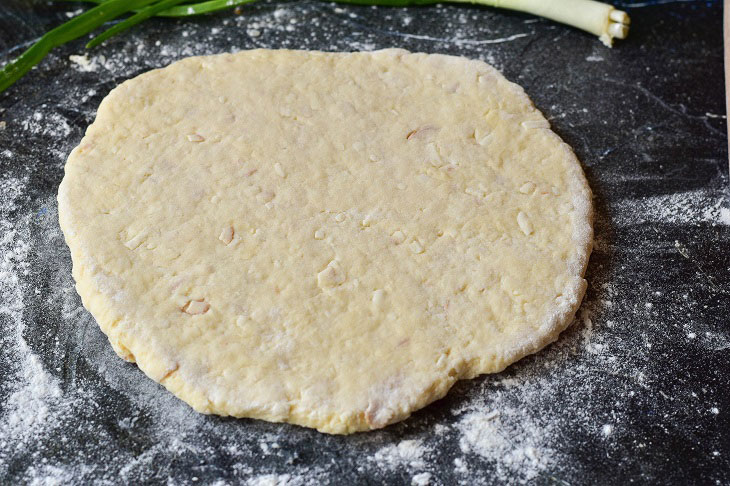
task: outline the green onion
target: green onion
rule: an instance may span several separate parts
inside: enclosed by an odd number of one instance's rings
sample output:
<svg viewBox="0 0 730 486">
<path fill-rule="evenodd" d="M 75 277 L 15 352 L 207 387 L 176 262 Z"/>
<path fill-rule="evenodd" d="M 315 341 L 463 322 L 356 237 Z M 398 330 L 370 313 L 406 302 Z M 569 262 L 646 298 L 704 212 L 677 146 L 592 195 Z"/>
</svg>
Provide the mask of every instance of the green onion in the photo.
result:
<svg viewBox="0 0 730 486">
<path fill-rule="evenodd" d="M 25 51 L 16 59 L 5 66 L 0 72 L 0 92 L 2 92 L 19 79 L 44 58 L 50 50 L 82 36 L 95 29 L 104 23 L 134 8 L 139 8 L 151 3 L 156 0 L 108 0 L 102 4 L 87 11 L 48 32 Z"/>
<path fill-rule="evenodd" d="M 98 5 L 48 32 L 17 58 L 0 69 L 0 94 L 37 64 L 53 49 L 89 33 L 109 21 L 131 11 L 135 14 L 110 28 L 94 38 L 87 44 L 87 48 L 93 47 L 113 36 L 153 16 L 182 17 L 209 13 L 256 1 L 252 0 L 214 0 L 178 5 L 188 0 L 81 0 Z M 630 19 L 626 13 L 604 3 L 592 0 L 449 0 L 455 2 L 477 4 L 520 11 L 548 18 L 592 33 L 598 36 L 603 43 L 610 47 L 614 38 L 623 39 L 628 35 Z M 340 3 L 399 7 L 411 5 L 424 5 L 438 3 L 443 0 L 333 0 Z"/>
<path fill-rule="evenodd" d="M 584 30 L 598 36 L 603 43 L 610 47 L 614 38 L 623 39 L 628 35 L 630 20 L 627 14 L 607 4 L 592 0 L 446 0 L 459 3 L 469 3 L 514 10 L 540 16 Z M 239 1 L 213 0 L 196 4 L 175 7 L 158 13 L 157 16 L 175 17 L 195 15 L 211 12 L 250 1 L 243 2 Z M 397 7 L 440 3 L 444 0 L 332 0 L 336 2 L 363 5 L 375 5 Z M 97 4 L 104 3 L 110 0 L 80 0 Z"/>
<path fill-rule="evenodd" d="M 201 2 L 172 7 L 157 13 L 155 16 L 160 17 L 186 17 L 212 13 L 255 1 L 257 0 L 209 0 Z M 58 0 L 63 1 L 76 2 L 81 1 L 89 3 L 100 4 L 106 3 L 111 0 Z"/>
<path fill-rule="evenodd" d="M 628 34 L 630 20 L 627 14 L 607 4 L 592 0 L 449 0 L 458 3 L 468 3 L 515 10 L 543 17 L 578 28 L 597 35 L 604 44 L 610 47 L 614 38 L 624 39 Z M 332 0 L 341 3 L 345 3 L 365 5 L 377 5 L 400 6 L 440 3 L 442 0 L 382 0 L 378 1 L 364 0 Z"/>
<path fill-rule="evenodd" d="M 455 0 L 511 9 L 547 18 L 557 22 L 569 25 L 596 35 L 606 46 L 611 47 L 614 38 L 624 39 L 628 36 L 630 19 L 626 12 L 616 9 L 612 6 L 604 3 L 592 0 L 555 0 L 551 1 L 539 0 Z"/>
<path fill-rule="evenodd" d="M 109 38 L 147 19 L 164 10 L 177 4 L 181 3 L 186 0 L 163 0 L 158 3 L 145 8 L 121 22 L 108 29 L 87 43 L 86 48 L 92 48 L 100 44 Z"/>
</svg>

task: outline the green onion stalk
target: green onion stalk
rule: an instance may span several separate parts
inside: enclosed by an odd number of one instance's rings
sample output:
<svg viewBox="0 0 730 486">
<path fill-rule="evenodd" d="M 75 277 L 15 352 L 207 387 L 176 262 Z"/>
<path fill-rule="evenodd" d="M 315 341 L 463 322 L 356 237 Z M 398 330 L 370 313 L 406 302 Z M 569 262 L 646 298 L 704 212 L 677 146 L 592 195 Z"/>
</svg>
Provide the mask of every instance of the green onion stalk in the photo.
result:
<svg viewBox="0 0 730 486">
<path fill-rule="evenodd" d="M 87 48 L 91 48 L 151 17 L 187 17 L 211 13 L 253 2 L 256 0 L 211 0 L 195 3 L 185 0 L 81 0 L 97 5 L 43 35 L 17 58 L 4 66 L 0 72 L 0 94 L 7 89 L 37 64 L 53 49 L 92 32 L 107 22 L 127 14 L 131 15 L 100 34 L 87 43 Z M 446 0 L 459 3 L 468 3 L 515 10 L 547 18 L 594 34 L 606 45 L 610 47 L 614 39 L 624 39 L 628 35 L 630 20 L 626 13 L 607 4 L 592 0 Z M 440 3 L 444 0 L 333 0 L 342 3 L 399 7 Z"/>
</svg>

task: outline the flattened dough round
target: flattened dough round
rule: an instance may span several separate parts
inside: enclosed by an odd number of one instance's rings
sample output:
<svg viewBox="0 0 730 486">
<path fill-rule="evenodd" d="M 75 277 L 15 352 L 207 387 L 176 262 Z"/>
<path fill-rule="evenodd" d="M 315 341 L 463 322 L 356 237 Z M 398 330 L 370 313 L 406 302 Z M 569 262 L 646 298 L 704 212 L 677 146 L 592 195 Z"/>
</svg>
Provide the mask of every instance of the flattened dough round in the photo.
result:
<svg viewBox="0 0 730 486">
<path fill-rule="evenodd" d="M 456 380 L 497 371 L 552 342 L 573 318 L 587 286 L 583 276 L 592 243 L 591 194 L 577 159 L 519 87 L 482 62 L 441 55 L 414 54 L 393 49 L 374 52 L 344 53 L 262 50 L 189 58 L 122 83 L 103 100 L 96 119 L 68 159 L 58 197 L 60 222 L 72 255 L 78 292 L 119 355 L 131 361 L 199 412 L 295 423 L 331 433 L 345 433 L 382 427 L 443 396 Z"/>
</svg>

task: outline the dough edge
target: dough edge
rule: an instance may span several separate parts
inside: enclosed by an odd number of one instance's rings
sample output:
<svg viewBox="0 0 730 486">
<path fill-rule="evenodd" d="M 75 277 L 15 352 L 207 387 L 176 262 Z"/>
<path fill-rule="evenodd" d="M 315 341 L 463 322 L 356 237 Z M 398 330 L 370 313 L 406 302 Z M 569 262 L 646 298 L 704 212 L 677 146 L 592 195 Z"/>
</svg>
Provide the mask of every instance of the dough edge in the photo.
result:
<svg viewBox="0 0 730 486">
<path fill-rule="evenodd" d="M 381 428 L 407 418 L 414 412 L 443 397 L 457 380 L 470 379 L 482 374 L 497 373 L 527 355 L 535 353 L 557 340 L 559 334 L 571 324 L 579 308 L 587 288 L 587 282 L 584 278 L 593 243 L 593 217 L 592 194 L 580 164 L 572 149 L 550 127 L 549 132 L 572 162 L 569 166 L 569 182 L 573 195 L 573 258 L 568 263 L 569 272 L 574 277 L 568 287 L 564 289 L 562 301 L 549 313 L 537 332 L 525 332 L 515 347 L 462 364 L 424 390 L 409 390 L 399 393 L 399 407 L 387 409 L 391 416 L 386 420 L 373 425 L 364 410 L 353 410 L 346 414 L 325 417 L 283 404 L 255 404 L 235 411 L 227 410 L 210 400 L 201 389 L 190 385 L 191 380 L 175 368 L 178 358 L 172 349 L 167 356 L 156 355 L 136 344 L 144 339 L 139 336 L 130 336 L 125 330 L 139 330 L 119 313 L 113 313 L 110 302 L 117 299 L 92 284 L 93 279 L 84 279 L 84 275 L 101 273 L 85 250 L 83 243 L 75 241 L 73 211 L 67 198 L 68 178 L 64 177 L 58 191 L 59 221 L 66 241 L 71 251 L 76 288 L 84 306 L 92 315 L 118 355 L 127 361 L 135 362 L 144 373 L 200 413 L 243 418 L 254 418 L 274 422 L 285 422 L 308 427 L 330 434 L 344 434 Z M 485 62 L 464 57 L 439 54 L 413 53 L 405 50 L 391 48 L 359 54 L 394 56 L 411 55 L 442 56 L 452 62 L 466 62 L 495 74 L 505 82 L 505 86 L 531 106 L 534 106 L 522 87 L 508 80 L 497 70 Z M 112 92 L 135 82 L 141 77 L 151 75 L 159 70 L 173 69 L 179 64 L 217 56 L 233 56 L 238 55 L 225 53 L 211 56 L 195 56 L 176 61 L 165 67 L 148 71 L 115 87 Z M 85 143 L 83 139 L 69 156 L 66 167 L 73 158 L 76 150 Z M 306 51 L 313 55 L 333 53 L 320 51 Z M 107 95 L 100 105 L 98 111 L 104 110 Z"/>
</svg>

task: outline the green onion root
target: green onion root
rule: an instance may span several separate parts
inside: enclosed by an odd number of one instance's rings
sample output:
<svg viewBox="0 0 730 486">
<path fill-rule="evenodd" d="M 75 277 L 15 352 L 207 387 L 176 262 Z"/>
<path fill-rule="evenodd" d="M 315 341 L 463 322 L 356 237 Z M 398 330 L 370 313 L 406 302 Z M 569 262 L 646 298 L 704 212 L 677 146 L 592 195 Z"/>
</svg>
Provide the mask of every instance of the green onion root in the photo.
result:
<svg viewBox="0 0 730 486">
<path fill-rule="evenodd" d="M 543 17 L 578 28 L 596 35 L 606 46 L 611 47 L 614 39 L 625 39 L 629 31 L 630 19 L 627 13 L 604 3 L 592 0 L 453 0 L 463 2 L 474 3 L 520 11 Z"/>
</svg>

